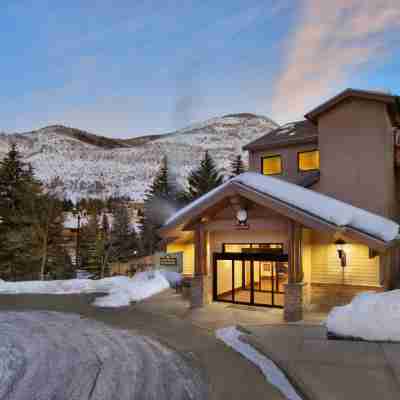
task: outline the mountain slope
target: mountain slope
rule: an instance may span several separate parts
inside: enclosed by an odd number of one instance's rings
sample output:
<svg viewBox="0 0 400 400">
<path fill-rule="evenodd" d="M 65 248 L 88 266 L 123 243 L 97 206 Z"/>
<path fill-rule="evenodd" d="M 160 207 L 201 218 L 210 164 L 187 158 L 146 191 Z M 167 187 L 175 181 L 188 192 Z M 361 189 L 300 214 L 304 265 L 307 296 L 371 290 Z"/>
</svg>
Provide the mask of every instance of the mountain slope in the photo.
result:
<svg viewBox="0 0 400 400">
<path fill-rule="evenodd" d="M 8 135 L 0 134 L 0 157 L 7 151 L 10 143 L 16 142 L 26 161 L 31 162 L 38 177 L 45 182 L 49 182 L 54 176 L 59 176 L 65 184 L 67 196 L 71 198 L 125 195 L 137 201 L 142 201 L 144 193 L 157 170 L 163 155 L 167 155 L 171 168 L 180 183 L 183 183 L 189 171 L 198 165 L 203 156 L 205 150 L 208 150 L 223 172 L 227 172 L 231 161 L 237 154 L 242 153 L 241 146 L 273 130 L 278 125 L 268 118 L 252 114 L 232 114 L 195 124 L 183 129 L 163 135 L 150 135 L 129 139 L 111 139 L 80 130 L 56 125 L 25 133 Z M 101 186 L 105 189 L 100 191 Z"/>
</svg>

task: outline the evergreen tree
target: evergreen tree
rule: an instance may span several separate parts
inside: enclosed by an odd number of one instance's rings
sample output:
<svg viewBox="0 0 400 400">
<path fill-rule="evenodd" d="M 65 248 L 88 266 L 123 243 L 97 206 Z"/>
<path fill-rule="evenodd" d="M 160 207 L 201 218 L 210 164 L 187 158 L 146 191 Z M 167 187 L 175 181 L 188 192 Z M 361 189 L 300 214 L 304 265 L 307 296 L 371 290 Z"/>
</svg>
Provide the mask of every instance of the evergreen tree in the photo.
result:
<svg viewBox="0 0 400 400">
<path fill-rule="evenodd" d="M 113 217 L 113 223 L 111 233 L 110 248 L 108 252 L 110 259 L 117 261 L 126 261 L 139 251 L 139 241 L 135 229 L 131 224 L 127 208 L 124 204 L 120 204 L 114 208 Z"/>
<path fill-rule="evenodd" d="M 232 160 L 230 168 L 231 172 L 230 178 L 232 178 L 245 172 L 245 167 L 241 157 L 241 155 L 237 155 L 233 161 Z"/>
<path fill-rule="evenodd" d="M 223 175 L 220 174 L 216 166 L 214 161 L 209 154 L 207 150 L 203 159 L 200 164 L 200 166 L 189 174 L 188 181 L 188 189 L 184 195 L 186 201 L 190 202 L 209 192 L 211 190 L 217 187 L 223 183 Z"/>
<path fill-rule="evenodd" d="M 62 181 L 56 176 L 50 183 L 43 193 L 34 200 L 32 202 L 33 227 L 36 241 L 40 250 L 41 263 L 40 272 L 40 279 L 42 280 L 48 275 L 63 277 L 70 275 L 70 263 L 68 259 L 66 251 L 63 245 L 64 239 L 63 235 L 64 219 L 63 207 L 64 191 L 64 187 Z M 65 269 L 66 275 L 62 274 Z"/>
<path fill-rule="evenodd" d="M 36 278 L 40 263 L 40 254 L 34 234 L 33 228 L 34 216 L 32 210 L 32 203 L 38 200 L 41 194 L 41 185 L 34 177 L 33 171 L 30 165 L 22 161 L 19 153 L 15 145 L 12 145 L 8 153 L 0 163 L 0 217 L 1 221 L 0 238 L 0 271 L 2 276 L 7 279 L 32 279 Z"/>
<path fill-rule="evenodd" d="M 151 254 L 157 249 L 160 239 L 157 235 L 156 231 L 165 221 L 179 206 L 176 184 L 172 178 L 168 166 L 168 160 L 164 156 L 161 166 L 145 196 L 143 215 L 141 221 L 141 227 L 142 249 L 145 254 Z"/>
</svg>

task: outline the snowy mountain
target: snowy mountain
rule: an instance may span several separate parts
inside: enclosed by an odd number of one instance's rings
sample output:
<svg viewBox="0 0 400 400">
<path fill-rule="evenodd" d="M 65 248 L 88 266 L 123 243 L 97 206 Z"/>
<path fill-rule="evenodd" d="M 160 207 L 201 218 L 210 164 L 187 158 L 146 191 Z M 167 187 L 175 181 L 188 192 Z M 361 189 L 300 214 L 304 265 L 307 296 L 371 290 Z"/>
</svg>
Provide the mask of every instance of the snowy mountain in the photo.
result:
<svg viewBox="0 0 400 400">
<path fill-rule="evenodd" d="M 168 157 L 170 167 L 176 175 L 179 182 L 183 183 L 189 171 L 198 165 L 207 149 L 223 172 L 227 172 L 231 161 L 237 154 L 242 153 L 245 161 L 247 157 L 242 151 L 242 146 L 276 128 L 277 124 L 267 117 L 251 114 L 232 114 L 195 124 L 183 129 L 161 135 L 150 135 L 129 139 L 113 139 L 97 135 L 77 129 L 56 125 L 25 133 L 0 134 L 0 159 L 7 152 L 10 143 L 15 142 L 23 155 L 24 159 L 32 164 L 38 178 L 46 183 L 58 175 L 64 182 L 67 196 L 73 200 L 82 197 L 94 197 L 116 195 L 128 196 L 135 201 L 141 201 L 145 191 L 155 174 L 164 155 Z"/>
</svg>

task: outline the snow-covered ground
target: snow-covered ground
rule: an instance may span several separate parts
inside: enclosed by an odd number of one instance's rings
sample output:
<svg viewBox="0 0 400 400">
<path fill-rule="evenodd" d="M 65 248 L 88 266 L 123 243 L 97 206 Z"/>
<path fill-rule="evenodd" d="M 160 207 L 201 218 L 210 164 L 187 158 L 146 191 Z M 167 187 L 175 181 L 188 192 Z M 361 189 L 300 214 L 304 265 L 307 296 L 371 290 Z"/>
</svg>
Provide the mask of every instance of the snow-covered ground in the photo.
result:
<svg viewBox="0 0 400 400">
<path fill-rule="evenodd" d="M 367 292 L 357 295 L 350 304 L 343 306 L 333 308 L 329 314 L 326 323 L 328 331 L 340 336 L 348 337 L 361 338 L 365 340 L 380 341 L 400 341 L 400 289 L 381 293 Z"/>
<path fill-rule="evenodd" d="M 171 400 L 202 400 L 207 398 L 207 386 L 203 380 L 201 372 L 192 366 L 187 359 L 156 341 L 144 336 L 123 330 L 113 329 L 99 322 L 84 319 L 78 315 L 52 312 L 0 312 L 0 399 L 15 400 L 49 399 L 66 400 L 117 400 Z"/>
<path fill-rule="evenodd" d="M 258 367 L 265 377 L 267 381 L 279 389 L 282 394 L 289 400 L 301 400 L 301 398 L 286 377 L 282 371 L 278 368 L 274 362 L 262 354 L 254 348 L 251 345 L 240 340 L 241 332 L 234 326 L 218 329 L 216 332 L 216 336 L 226 344 L 242 355 Z"/>
<path fill-rule="evenodd" d="M 174 287 L 181 278 L 180 274 L 168 271 L 158 270 L 154 271 L 139 272 L 132 278 L 121 276 L 106 278 L 98 280 L 82 279 L 57 280 L 49 281 L 34 281 L 12 282 L 0 281 L 0 294 L 55 294 L 59 295 L 66 294 L 95 293 L 105 293 L 106 295 L 95 300 L 94 305 L 101 307 L 116 307 L 127 306 L 132 302 L 136 302 L 145 299 L 162 291 L 170 287 Z"/>
</svg>

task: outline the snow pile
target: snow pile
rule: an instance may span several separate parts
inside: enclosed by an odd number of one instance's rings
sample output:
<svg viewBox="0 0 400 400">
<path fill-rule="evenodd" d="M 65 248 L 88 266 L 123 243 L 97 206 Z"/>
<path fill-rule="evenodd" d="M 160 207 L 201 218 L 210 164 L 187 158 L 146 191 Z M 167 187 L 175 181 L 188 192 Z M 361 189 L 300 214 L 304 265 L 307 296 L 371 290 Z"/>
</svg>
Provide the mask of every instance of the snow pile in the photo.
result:
<svg viewBox="0 0 400 400">
<path fill-rule="evenodd" d="M 0 282 L 0 294 L 60 294 L 105 293 L 105 296 L 97 298 L 93 305 L 101 307 L 116 307 L 127 306 L 132 302 L 140 301 L 156 294 L 170 287 L 170 281 L 172 288 L 180 278 L 172 273 L 167 273 L 164 271 L 147 271 L 138 273 L 132 278 L 122 276 L 100 279 L 101 280 L 78 279 L 46 281 Z"/>
<path fill-rule="evenodd" d="M 360 294 L 355 297 L 350 304 L 343 306 L 333 308 L 329 314 L 326 322 L 328 331 L 340 336 L 359 338 L 366 340 L 381 341 L 400 341 L 400 290 L 395 290 L 382 293 L 366 292 Z"/>
<path fill-rule="evenodd" d="M 339 227 L 351 227 L 387 242 L 398 238 L 400 225 L 388 219 L 314 191 L 279 179 L 252 172 L 246 172 L 234 178 L 199 198 L 182 209 L 172 216 L 166 221 L 165 226 L 178 223 L 189 213 L 193 210 L 201 207 L 209 200 L 220 193 L 228 186 L 239 183 L 252 189 L 275 198 L 335 225 Z"/>
<path fill-rule="evenodd" d="M 242 355 L 259 368 L 266 378 L 268 382 L 277 387 L 288 400 L 301 400 L 301 397 L 297 393 L 282 371 L 278 368 L 274 362 L 262 354 L 247 343 L 241 341 L 240 337 L 242 333 L 234 326 L 228 327 L 216 330 L 216 337 Z"/>
</svg>

